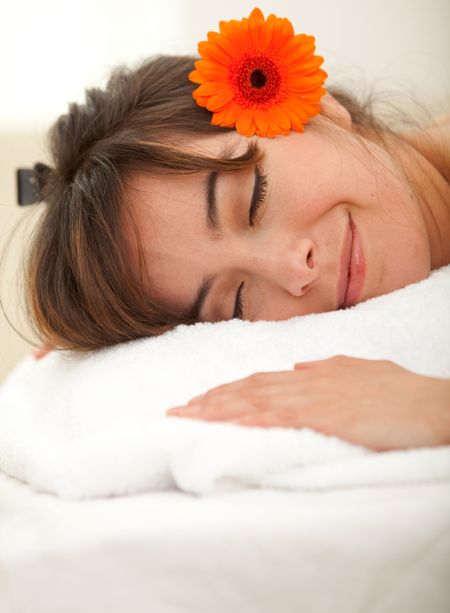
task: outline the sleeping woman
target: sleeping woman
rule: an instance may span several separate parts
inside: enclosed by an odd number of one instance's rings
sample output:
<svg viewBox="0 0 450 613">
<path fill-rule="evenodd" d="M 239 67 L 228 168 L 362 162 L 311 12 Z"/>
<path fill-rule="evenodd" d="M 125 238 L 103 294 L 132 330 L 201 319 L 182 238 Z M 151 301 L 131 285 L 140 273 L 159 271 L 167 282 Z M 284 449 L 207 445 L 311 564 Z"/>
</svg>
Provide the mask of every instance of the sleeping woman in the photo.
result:
<svg viewBox="0 0 450 613">
<path fill-rule="evenodd" d="M 270 16 L 266 21 L 256 8 L 246 21 L 221 23 L 221 34 L 212 33 L 198 48 L 203 57 L 157 56 L 132 69 L 121 67 L 114 70 L 105 89 L 87 89 L 85 105 L 73 103 L 48 132 L 53 166 L 35 164 L 40 196 L 46 207 L 28 254 L 26 267 L 28 310 L 36 332 L 46 348 L 88 351 L 143 337 L 160 335 L 178 325 L 234 319 L 281 321 L 297 316 L 351 308 L 360 303 L 425 279 L 432 271 L 450 263 L 450 115 L 411 131 L 397 131 L 380 121 L 368 106 L 341 90 L 322 87 L 326 74 L 319 66 L 323 59 L 314 55 L 314 37 L 294 36 L 289 21 Z M 263 372 L 214 388 L 183 406 L 168 410 L 169 415 L 263 427 L 308 427 L 377 450 L 450 444 L 450 380 L 418 375 L 390 361 L 336 356 L 330 359 L 293 365 L 292 371 Z M 244 45 L 250 36 L 254 56 Z"/>
</svg>

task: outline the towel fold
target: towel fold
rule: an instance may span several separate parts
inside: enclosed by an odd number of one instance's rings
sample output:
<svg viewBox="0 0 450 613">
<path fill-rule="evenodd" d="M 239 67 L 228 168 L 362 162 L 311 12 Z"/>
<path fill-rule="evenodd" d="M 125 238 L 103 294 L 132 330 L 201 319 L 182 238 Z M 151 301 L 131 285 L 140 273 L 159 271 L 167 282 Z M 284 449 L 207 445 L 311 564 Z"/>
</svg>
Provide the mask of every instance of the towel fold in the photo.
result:
<svg viewBox="0 0 450 613">
<path fill-rule="evenodd" d="M 345 310 L 299 317 L 279 322 L 245 322 L 237 320 L 181 326 L 157 338 L 147 338 L 81 356 L 68 352 L 53 352 L 38 362 L 29 355 L 15 368 L 0 389 L 0 469 L 38 489 L 70 499 L 129 494 L 144 491 L 177 488 L 199 496 L 245 487 L 265 487 L 285 489 L 321 489 L 450 480 L 450 447 L 378 453 L 308 429 L 252 428 L 164 416 L 168 407 L 186 403 L 190 398 L 222 383 L 240 379 L 258 371 L 291 370 L 295 362 L 317 360 L 341 354 L 372 359 L 389 359 L 418 374 L 450 378 L 450 265 L 432 272 L 428 279 Z"/>
</svg>

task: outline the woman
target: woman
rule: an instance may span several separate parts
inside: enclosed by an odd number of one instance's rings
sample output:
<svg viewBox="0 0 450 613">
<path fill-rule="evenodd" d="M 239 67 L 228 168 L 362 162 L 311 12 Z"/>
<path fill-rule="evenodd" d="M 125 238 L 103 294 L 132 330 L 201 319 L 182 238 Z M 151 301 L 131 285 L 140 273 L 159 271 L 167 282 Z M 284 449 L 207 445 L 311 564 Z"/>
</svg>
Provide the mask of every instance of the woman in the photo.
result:
<svg viewBox="0 0 450 613">
<path fill-rule="evenodd" d="M 303 132 L 275 138 L 244 137 L 233 130 L 210 125 L 210 114 L 194 103 L 189 76 L 195 57 L 157 57 L 132 70 L 116 69 L 106 88 L 86 91 L 86 105 L 71 104 L 67 115 L 60 117 L 49 133 L 54 168 L 39 166 L 41 195 L 48 205 L 29 254 L 27 269 L 29 310 L 37 332 L 47 346 L 86 351 L 141 337 L 161 334 L 179 324 L 231 319 L 276 320 L 345 308 L 427 278 L 431 271 L 450 262 L 449 121 L 399 136 L 376 120 L 369 110 L 346 94 L 329 88 L 320 105 L 320 114 L 312 118 Z M 389 361 L 374 361 L 338 356 L 329 360 L 295 365 L 292 371 L 257 374 L 219 387 L 167 414 L 255 426 L 310 427 L 377 450 L 450 444 L 450 381 L 414 374 Z"/>
</svg>

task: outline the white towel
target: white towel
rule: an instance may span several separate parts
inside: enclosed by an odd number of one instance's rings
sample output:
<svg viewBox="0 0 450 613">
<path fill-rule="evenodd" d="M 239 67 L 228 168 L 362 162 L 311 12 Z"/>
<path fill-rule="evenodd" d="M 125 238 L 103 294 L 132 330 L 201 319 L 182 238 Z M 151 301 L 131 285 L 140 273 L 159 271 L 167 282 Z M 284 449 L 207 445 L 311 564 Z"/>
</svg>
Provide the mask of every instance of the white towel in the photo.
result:
<svg viewBox="0 0 450 613">
<path fill-rule="evenodd" d="M 128 494 L 142 491 L 177 488 L 200 496 L 243 487 L 266 487 L 288 489 L 317 489 L 410 483 L 450 479 L 450 447 L 377 453 L 308 429 L 252 428 L 164 416 L 168 407 L 186 403 L 190 398 L 222 383 L 236 380 L 258 371 L 291 370 L 295 362 L 323 359 L 338 354 L 374 359 L 389 359 L 410 370 L 425 375 L 450 378 L 450 265 L 433 272 L 428 279 L 342 311 L 302 316 L 279 322 L 253 322 L 233 321 L 180 326 L 160 337 L 143 339 L 79 357 L 70 352 L 53 352 L 38 362 L 30 355 L 17 366 L 0 389 L 0 469 L 34 487 L 69 499 Z"/>
</svg>

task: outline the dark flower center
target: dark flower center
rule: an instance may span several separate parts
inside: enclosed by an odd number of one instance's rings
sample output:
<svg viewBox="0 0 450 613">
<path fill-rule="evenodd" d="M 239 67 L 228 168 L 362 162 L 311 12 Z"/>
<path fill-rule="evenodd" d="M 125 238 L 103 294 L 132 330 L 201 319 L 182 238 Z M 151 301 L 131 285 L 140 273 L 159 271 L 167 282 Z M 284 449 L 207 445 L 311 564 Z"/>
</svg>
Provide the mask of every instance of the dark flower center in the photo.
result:
<svg viewBox="0 0 450 613">
<path fill-rule="evenodd" d="M 266 77 L 262 70 L 258 69 L 255 69 L 251 74 L 250 78 L 252 86 L 256 88 L 260 88 L 264 86 L 266 83 Z"/>
<path fill-rule="evenodd" d="M 283 66 L 277 57 L 252 51 L 239 55 L 236 59 L 230 66 L 230 79 L 234 92 L 234 102 L 244 108 L 264 108 L 268 105 L 278 104 L 282 96 L 282 85 L 285 79 L 284 70 Z"/>
</svg>

